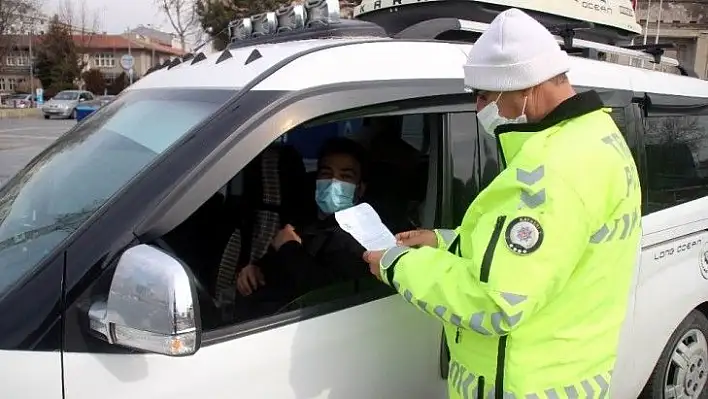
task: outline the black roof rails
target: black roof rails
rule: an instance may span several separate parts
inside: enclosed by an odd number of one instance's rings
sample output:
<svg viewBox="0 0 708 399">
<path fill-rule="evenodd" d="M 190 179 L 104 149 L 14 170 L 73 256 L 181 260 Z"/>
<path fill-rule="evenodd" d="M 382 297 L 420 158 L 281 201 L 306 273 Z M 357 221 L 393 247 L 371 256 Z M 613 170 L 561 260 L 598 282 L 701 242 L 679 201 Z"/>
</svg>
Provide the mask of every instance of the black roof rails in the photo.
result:
<svg viewBox="0 0 708 399">
<path fill-rule="evenodd" d="M 390 37 L 383 28 L 373 23 L 356 20 L 343 19 L 338 22 L 324 26 L 313 26 L 302 29 L 278 32 L 271 34 L 239 40 L 233 40 L 227 48 L 232 49 L 260 44 L 271 44 L 301 40 L 330 38 L 339 37 L 360 37 L 364 36 L 381 37 Z"/>
<path fill-rule="evenodd" d="M 590 30 L 595 28 L 595 24 L 591 22 L 583 21 L 574 22 L 559 24 L 545 25 L 548 30 L 553 34 L 561 37 L 564 41 L 563 49 L 567 51 L 573 49 L 573 39 L 575 38 L 577 30 Z"/>
<path fill-rule="evenodd" d="M 693 68 L 687 68 L 681 65 L 677 65 L 676 68 L 678 69 L 682 76 L 686 76 L 695 78 L 699 78 L 698 74 L 697 74 Z"/>
<path fill-rule="evenodd" d="M 674 48 L 677 46 L 673 43 L 658 43 L 656 44 L 630 45 L 625 45 L 620 47 L 631 50 L 635 50 L 642 51 L 653 56 L 654 56 L 654 63 L 658 64 L 661 62 L 661 58 L 664 53 L 664 50 L 670 48 Z"/>
<path fill-rule="evenodd" d="M 445 17 L 447 18 L 436 18 L 420 22 L 405 28 L 392 37 L 399 39 L 435 39 L 451 41 L 461 41 L 474 42 L 478 37 L 486 24 L 477 22 Z M 593 23 L 584 21 L 547 26 L 550 32 L 562 38 L 564 42 L 560 47 L 570 54 L 593 60 L 607 61 L 607 56 L 611 51 L 607 52 L 602 49 L 587 47 L 575 47 L 572 42 L 578 30 L 586 30 L 595 28 Z M 665 48 L 671 48 L 675 46 L 670 43 L 660 44 L 613 46 L 629 50 L 642 51 L 655 57 L 655 63 L 660 63 Z M 699 77 L 692 69 L 678 65 L 676 68 L 682 76 Z M 479 26 L 473 26 L 476 22 Z"/>
<path fill-rule="evenodd" d="M 489 24 L 500 13 L 512 7 L 505 5 L 498 5 L 473 1 L 452 1 L 431 1 L 409 2 L 401 7 L 387 7 L 371 10 L 356 16 L 358 20 L 369 21 L 381 26 L 392 36 L 397 34 L 407 28 L 424 21 L 442 18 L 455 18 Z M 576 30 L 576 38 L 600 43 L 613 45 L 619 42 L 627 42 L 637 35 L 609 26 L 596 24 L 594 29 L 583 30 Z M 569 25 L 578 24 L 578 20 L 553 14 L 549 14 L 531 10 L 524 10 L 531 16 L 546 26 Z"/>
<path fill-rule="evenodd" d="M 399 39 L 437 39 L 441 34 L 452 31 L 458 31 L 463 30 L 461 20 L 457 18 L 436 18 L 417 23 L 406 28 L 394 35 L 393 37 Z"/>
</svg>

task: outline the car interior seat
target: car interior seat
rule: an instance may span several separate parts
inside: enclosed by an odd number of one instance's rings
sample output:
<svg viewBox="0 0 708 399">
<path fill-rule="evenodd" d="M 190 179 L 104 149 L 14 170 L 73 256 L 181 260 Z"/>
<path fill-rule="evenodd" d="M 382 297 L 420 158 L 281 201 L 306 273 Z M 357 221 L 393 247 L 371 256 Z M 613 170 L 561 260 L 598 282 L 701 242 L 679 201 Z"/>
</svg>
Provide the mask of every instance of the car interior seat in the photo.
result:
<svg viewBox="0 0 708 399">
<path fill-rule="evenodd" d="M 221 304 L 233 302 L 236 296 L 236 276 L 241 268 L 260 259 L 267 251 L 273 236 L 286 224 L 301 226 L 315 216 L 313 189 L 309 187 L 302 158 L 294 147 L 283 144 L 275 144 L 267 148 L 243 170 L 243 195 L 227 199 L 228 216 L 235 222 L 224 248 L 218 266 L 213 287 L 217 299 Z"/>
</svg>

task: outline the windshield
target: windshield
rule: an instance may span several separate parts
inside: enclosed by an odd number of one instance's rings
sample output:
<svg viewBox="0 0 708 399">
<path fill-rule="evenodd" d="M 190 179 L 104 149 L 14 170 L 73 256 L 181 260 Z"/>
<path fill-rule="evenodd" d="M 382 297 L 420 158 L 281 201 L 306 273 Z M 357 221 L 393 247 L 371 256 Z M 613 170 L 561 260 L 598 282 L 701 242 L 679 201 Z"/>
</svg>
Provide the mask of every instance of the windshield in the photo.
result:
<svg viewBox="0 0 708 399">
<path fill-rule="evenodd" d="M 58 93 L 51 99 L 58 100 L 74 100 L 78 99 L 79 94 L 80 93 L 76 92 L 63 91 L 63 92 Z"/>
<path fill-rule="evenodd" d="M 63 136 L 35 159 L 0 189 L 0 298 L 32 271 L 37 265 L 119 190 L 194 127 L 225 103 L 234 92 L 229 90 L 153 90 L 130 91 L 100 109 L 91 117 Z"/>
</svg>

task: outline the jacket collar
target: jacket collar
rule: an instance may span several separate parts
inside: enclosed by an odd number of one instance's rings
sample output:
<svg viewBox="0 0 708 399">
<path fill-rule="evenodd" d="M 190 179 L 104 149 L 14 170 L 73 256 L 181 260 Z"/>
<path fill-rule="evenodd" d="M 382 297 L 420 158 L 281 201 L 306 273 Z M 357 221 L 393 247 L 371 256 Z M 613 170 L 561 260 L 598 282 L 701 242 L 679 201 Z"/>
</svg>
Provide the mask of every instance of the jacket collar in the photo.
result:
<svg viewBox="0 0 708 399">
<path fill-rule="evenodd" d="M 519 124 L 510 124 L 498 126 L 495 131 L 495 135 L 502 155 L 502 161 L 505 167 L 508 162 L 516 156 L 525 142 L 535 133 L 543 131 L 558 125 L 563 122 L 601 109 L 603 108 L 603 104 L 598 92 L 591 90 L 576 95 L 564 101 L 544 118 L 538 122 Z"/>
</svg>

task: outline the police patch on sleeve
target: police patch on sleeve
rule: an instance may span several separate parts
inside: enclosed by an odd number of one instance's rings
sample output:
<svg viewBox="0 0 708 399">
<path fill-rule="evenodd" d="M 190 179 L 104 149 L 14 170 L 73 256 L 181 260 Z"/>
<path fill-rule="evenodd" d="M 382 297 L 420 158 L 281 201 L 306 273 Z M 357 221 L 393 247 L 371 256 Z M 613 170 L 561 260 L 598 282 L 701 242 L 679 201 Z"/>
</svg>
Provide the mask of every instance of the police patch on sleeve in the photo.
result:
<svg viewBox="0 0 708 399">
<path fill-rule="evenodd" d="M 511 251 L 521 255 L 529 254 L 537 250 L 543 242 L 543 230 L 539 222 L 532 218 L 523 216 L 512 220 L 507 227 L 505 234 L 505 238 L 507 246 Z"/>
</svg>

